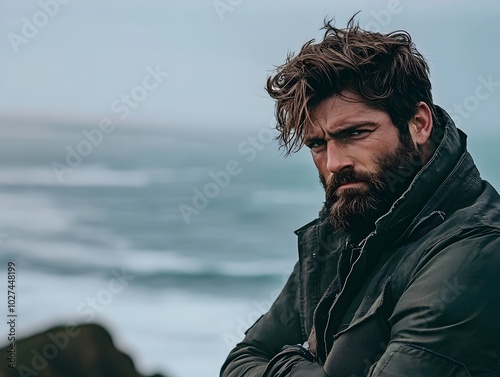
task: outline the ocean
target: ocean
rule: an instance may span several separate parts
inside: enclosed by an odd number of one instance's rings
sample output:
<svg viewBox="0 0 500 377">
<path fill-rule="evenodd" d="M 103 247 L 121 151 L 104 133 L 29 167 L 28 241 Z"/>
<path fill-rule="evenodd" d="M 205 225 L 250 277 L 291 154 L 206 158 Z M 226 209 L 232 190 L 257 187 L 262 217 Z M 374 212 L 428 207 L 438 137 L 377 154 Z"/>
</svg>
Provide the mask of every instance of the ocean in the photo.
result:
<svg viewBox="0 0 500 377">
<path fill-rule="evenodd" d="M 110 331 L 118 347 L 131 355 L 141 374 L 159 372 L 175 377 L 216 376 L 229 351 L 243 336 L 243 332 L 269 307 L 286 280 L 297 258 L 295 230 L 315 218 L 322 204 L 323 192 L 307 150 L 286 159 L 278 149 L 268 127 L 240 130 L 210 130 L 199 127 L 118 127 L 110 133 L 100 132 L 95 124 L 79 127 L 60 124 L 18 124 L 3 122 L 0 132 L 0 267 L 6 276 L 8 261 L 16 262 L 17 337 L 26 336 L 55 324 L 100 323 Z M 470 150 L 484 178 L 500 188 L 497 164 L 499 159 L 498 135 L 469 135 Z M 3 326 L 1 333 L 0 343 L 5 345 L 7 327 Z M 6 279 L 2 278 L 0 289 L 6 290 Z"/>
</svg>

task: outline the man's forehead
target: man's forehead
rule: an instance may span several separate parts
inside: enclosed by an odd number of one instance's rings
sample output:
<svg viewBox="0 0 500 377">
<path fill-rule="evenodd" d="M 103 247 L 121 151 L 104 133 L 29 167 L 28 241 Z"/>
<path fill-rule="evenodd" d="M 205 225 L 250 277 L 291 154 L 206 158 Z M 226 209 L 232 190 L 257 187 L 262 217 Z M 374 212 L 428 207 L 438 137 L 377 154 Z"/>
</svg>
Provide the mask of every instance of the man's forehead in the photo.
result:
<svg viewBox="0 0 500 377">
<path fill-rule="evenodd" d="M 329 118 L 337 118 L 345 116 L 350 117 L 363 114 L 365 112 L 372 109 L 364 103 L 359 96 L 350 92 L 342 92 L 341 94 L 329 97 L 325 99 L 315 106 L 310 109 L 310 120 L 314 124 L 328 119 Z"/>
<path fill-rule="evenodd" d="M 352 111 L 346 112 L 330 112 L 329 114 L 311 115 L 310 119 L 306 122 L 304 129 L 304 136 L 323 134 L 326 132 L 335 132 L 347 128 L 376 123 L 373 114 L 369 114 L 361 110 L 357 111 Z"/>
<path fill-rule="evenodd" d="M 388 114 L 381 110 L 374 109 L 363 102 L 359 96 L 351 92 L 343 93 L 330 97 L 326 99 L 309 111 L 309 119 L 306 121 L 304 129 L 304 136 L 323 134 L 326 129 L 330 132 L 343 128 L 366 124 L 370 124 L 387 121 L 389 118 Z"/>
</svg>

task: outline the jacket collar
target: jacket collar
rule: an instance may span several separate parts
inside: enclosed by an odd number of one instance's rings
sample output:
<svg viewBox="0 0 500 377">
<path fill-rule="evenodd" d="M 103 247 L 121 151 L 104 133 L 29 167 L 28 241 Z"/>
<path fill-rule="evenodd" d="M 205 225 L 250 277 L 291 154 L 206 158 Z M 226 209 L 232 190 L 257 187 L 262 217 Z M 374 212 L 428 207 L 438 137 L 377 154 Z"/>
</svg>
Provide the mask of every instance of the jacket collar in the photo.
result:
<svg viewBox="0 0 500 377">
<path fill-rule="evenodd" d="M 431 137 L 438 145 L 429 161 L 416 175 L 405 192 L 395 201 L 389 211 L 378 219 L 375 224 L 376 228 L 374 234 L 391 235 L 399 234 L 399 240 L 410 233 L 414 228 L 433 213 L 438 213 L 444 219 L 450 212 L 454 212 L 460 204 L 465 202 L 469 198 L 478 194 L 480 184 L 472 185 L 480 182 L 479 173 L 471 157 L 466 149 L 466 135 L 456 127 L 449 115 L 442 109 L 436 105 L 438 122 Z"/>
</svg>

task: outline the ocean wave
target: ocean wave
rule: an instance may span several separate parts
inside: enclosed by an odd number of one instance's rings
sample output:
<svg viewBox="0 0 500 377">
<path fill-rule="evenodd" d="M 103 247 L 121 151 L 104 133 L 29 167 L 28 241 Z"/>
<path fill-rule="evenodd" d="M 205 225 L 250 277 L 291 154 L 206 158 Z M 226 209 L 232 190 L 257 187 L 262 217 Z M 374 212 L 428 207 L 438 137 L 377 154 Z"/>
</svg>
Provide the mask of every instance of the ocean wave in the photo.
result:
<svg viewBox="0 0 500 377">
<path fill-rule="evenodd" d="M 20 192 L 12 193 L 0 192 L 0 202 L 2 206 L 0 220 L 0 229 L 9 233 L 23 231 L 49 233 L 66 232 L 73 228 L 77 221 L 77 213 L 65 210 L 57 206 L 54 198 L 49 195 L 41 193 L 30 193 Z M 93 210 L 90 208 L 84 208 L 84 213 L 89 214 Z"/>
<path fill-rule="evenodd" d="M 290 273 L 290 260 L 278 259 L 254 260 L 250 261 L 238 260 L 217 260 L 208 256 L 204 257 L 191 255 L 184 255 L 179 252 L 169 251 L 137 250 L 112 250 L 75 243 L 65 242 L 30 241 L 16 239 L 14 240 L 6 240 L 4 247 L 5 251 L 2 257 L 6 259 L 15 259 L 24 265 L 24 269 L 43 270 L 61 274 L 79 274 L 98 273 L 105 274 L 114 269 L 124 269 L 135 276 L 139 276 L 145 279 L 150 278 L 156 279 L 177 277 L 196 278 L 219 277 L 240 278 L 278 277 Z"/>
<path fill-rule="evenodd" d="M 100 165 L 94 165 L 90 166 L 83 166 L 76 168 L 72 171 L 68 170 L 67 173 L 61 175 L 61 181 L 51 168 L 37 167 L 0 168 L 0 186 L 75 186 L 82 187 L 109 186 L 132 187 L 146 187 L 150 182 L 150 177 L 146 172 L 130 170 L 113 170 Z"/>
<path fill-rule="evenodd" d="M 54 170 L 49 167 L 42 167 L 38 166 L 28 167 L 8 167 L 0 168 L 0 187 L 18 186 L 67 187 L 122 187 L 143 188 L 148 186 L 153 183 L 190 183 L 203 182 L 209 179 L 209 174 L 210 170 L 208 167 L 198 166 L 171 168 L 164 168 L 160 169 L 150 168 L 131 170 L 122 170 L 112 169 L 102 165 L 87 165 L 74 168 L 63 173 L 56 174 Z"/>
</svg>

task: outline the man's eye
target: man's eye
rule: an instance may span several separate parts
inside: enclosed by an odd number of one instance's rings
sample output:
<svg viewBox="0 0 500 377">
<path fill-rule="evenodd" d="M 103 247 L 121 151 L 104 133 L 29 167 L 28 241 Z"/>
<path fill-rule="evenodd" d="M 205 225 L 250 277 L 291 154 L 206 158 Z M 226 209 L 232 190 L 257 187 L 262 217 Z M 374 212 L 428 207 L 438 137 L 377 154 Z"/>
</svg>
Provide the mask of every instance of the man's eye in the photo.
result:
<svg viewBox="0 0 500 377">
<path fill-rule="evenodd" d="M 369 132 L 369 130 L 368 130 L 358 129 L 360 130 L 355 130 L 350 132 L 349 135 L 350 136 L 360 136 L 365 134 Z"/>
<path fill-rule="evenodd" d="M 315 149 L 319 148 L 325 144 L 325 142 L 324 140 L 316 139 L 317 140 L 313 140 L 308 143 L 307 142 L 307 146 L 311 149 Z"/>
</svg>

